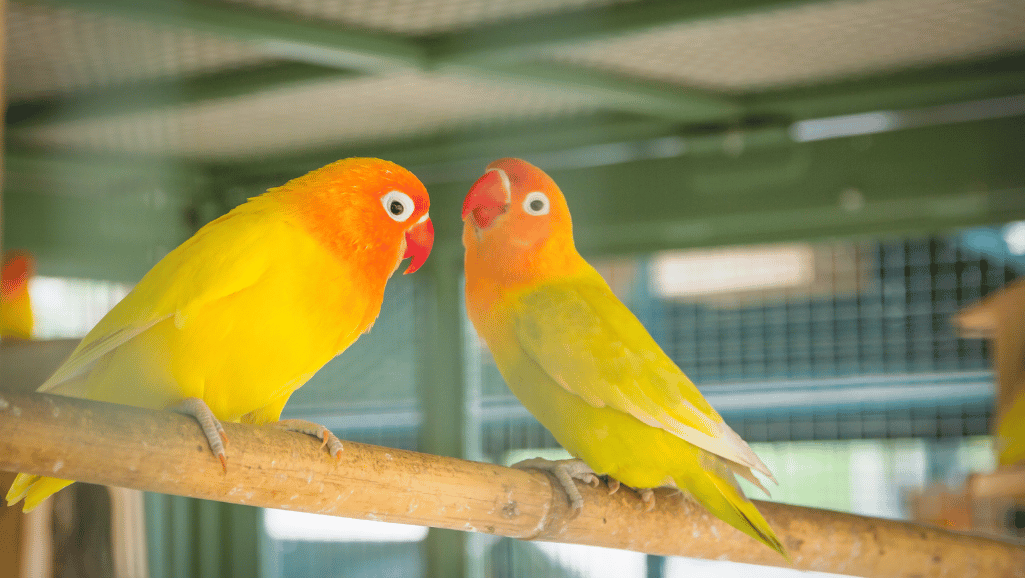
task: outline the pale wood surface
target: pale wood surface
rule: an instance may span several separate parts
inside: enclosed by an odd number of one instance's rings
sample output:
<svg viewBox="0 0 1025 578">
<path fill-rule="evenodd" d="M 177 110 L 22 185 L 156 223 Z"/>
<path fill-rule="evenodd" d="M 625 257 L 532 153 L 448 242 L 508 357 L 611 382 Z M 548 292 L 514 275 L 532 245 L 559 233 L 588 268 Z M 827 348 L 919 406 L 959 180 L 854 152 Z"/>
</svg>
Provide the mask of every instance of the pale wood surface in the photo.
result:
<svg viewBox="0 0 1025 578">
<path fill-rule="evenodd" d="M 227 474 L 210 451 L 194 420 L 181 415 L 32 393 L 4 393 L 0 395 L 0 470 L 19 471 L 242 504 L 497 534 L 519 538 L 604 546 L 651 553 L 785 566 L 780 556 L 679 497 L 659 491 L 657 509 L 647 514 L 635 493 L 623 489 L 610 497 L 604 487 L 582 486 L 584 513 L 571 520 L 567 499 L 545 474 L 345 441 L 340 461 L 336 464 L 312 437 L 271 428 L 224 424 L 229 438 Z M 1025 549 L 991 539 L 953 533 L 934 528 L 807 508 L 761 502 L 757 504 L 792 554 L 797 568 L 875 577 L 912 577 L 1025 576 Z"/>
</svg>

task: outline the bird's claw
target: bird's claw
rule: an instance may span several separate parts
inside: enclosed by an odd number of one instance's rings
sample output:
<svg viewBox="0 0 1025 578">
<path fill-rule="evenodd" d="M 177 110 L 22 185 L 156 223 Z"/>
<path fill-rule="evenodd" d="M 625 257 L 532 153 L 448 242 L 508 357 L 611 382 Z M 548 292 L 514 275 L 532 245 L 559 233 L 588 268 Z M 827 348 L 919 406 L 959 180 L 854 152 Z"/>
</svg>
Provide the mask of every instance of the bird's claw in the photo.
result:
<svg viewBox="0 0 1025 578">
<path fill-rule="evenodd" d="M 304 420 L 298 419 L 289 419 L 276 421 L 271 425 L 280 429 L 314 436 L 321 440 L 321 448 L 327 447 L 329 453 L 336 461 L 340 461 L 343 448 L 342 442 L 325 426 Z"/>
<path fill-rule="evenodd" d="M 609 490 L 608 493 L 610 495 L 614 494 L 620 489 L 621 483 L 616 479 L 610 476 L 607 476 L 607 485 Z"/>
<path fill-rule="evenodd" d="M 642 489 L 629 486 L 625 486 L 618 480 L 610 476 L 606 476 L 608 488 L 609 488 L 608 495 L 614 494 L 622 487 L 626 487 L 632 489 L 638 494 L 645 506 L 645 511 L 650 512 L 655 508 L 656 502 L 655 496 L 653 488 L 646 488 Z"/>
<path fill-rule="evenodd" d="M 574 478 L 595 487 L 599 485 L 600 481 L 597 475 L 586 463 L 579 459 L 557 460 L 553 461 L 542 458 L 534 458 L 521 461 L 511 466 L 517 469 L 534 469 L 548 472 L 554 475 L 569 498 L 571 509 L 570 518 L 575 518 L 582 511 L 584 502 L 579 490 L 574 482 Z"/>
<path fill-rule="evenodd" d="M 225 474 L 227 471 L 227 462 L 225 448 L 228 444 L 228 438 L 221 423 L 213 414 L 209 407 L 202 399 L 194 397 L 184 398 L 178 405 L 171 407 L 172 411 L 192 416 L 197 420 L 207 440 L 212 452 L 219 460 Z"/>
<path fill-rule="evenodd" d="M 638 492 L 642 501 L 645 505 L 645 512 L 651 512 L 655 507 L 656 503 L 655 496 L 654 492 L 652 488 L 638 490 Z"/>
</svg>

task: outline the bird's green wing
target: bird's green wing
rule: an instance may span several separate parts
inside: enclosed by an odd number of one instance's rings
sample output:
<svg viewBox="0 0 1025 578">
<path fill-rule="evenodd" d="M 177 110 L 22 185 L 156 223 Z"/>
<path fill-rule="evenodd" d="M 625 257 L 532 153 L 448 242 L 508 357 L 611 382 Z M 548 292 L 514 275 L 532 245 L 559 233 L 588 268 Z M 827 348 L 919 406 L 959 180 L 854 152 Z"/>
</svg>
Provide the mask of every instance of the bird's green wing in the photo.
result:
<svg viewBox="0 0 1025 578">
<path fill-rule="evenodd" d="M 730 428 L 707 402 L 694 385 L 661 349 L 636 317 L 615 296 L 604 282 L 599 279 L 546 284 L 518 296 L 513 307 L 518 341 L 522 349 L 559 385 L 595 407 L 609 407 L 629 414 L 647 425 L 665 430 L 688 442 L 737 464 L 759 471 L 772 479 L 772 474 L 742 439 Z"/>
</svg>

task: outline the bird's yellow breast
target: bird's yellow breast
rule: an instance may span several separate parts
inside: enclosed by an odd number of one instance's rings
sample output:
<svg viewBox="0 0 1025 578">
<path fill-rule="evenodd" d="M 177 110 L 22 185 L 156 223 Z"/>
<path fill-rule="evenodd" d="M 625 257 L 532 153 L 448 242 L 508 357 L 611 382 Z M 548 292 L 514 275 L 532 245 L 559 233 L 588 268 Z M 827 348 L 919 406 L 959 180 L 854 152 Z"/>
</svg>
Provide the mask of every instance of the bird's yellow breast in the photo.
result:
<svg viewBox="0 0 1025 578">
<path fill-rule="evenodd" d="M 359 272 L 358 263 L 343 261 L 297 227 L 279 226 L 271 228 L 270 237 L 260 240 L 258 248 L 275 253 L 262 259 L 252 259 L 253 272 L 243 265 L 233 274 L 238 277 L 250 277 L 255 280 L 238 290 L 189 308 L 186 318 L 168 317 L 111 352 L 90 374 L 90 398 L 157 409 L 168 407 L 189 396 L 203 399 L 219 419 L 234 421 L 249 413 L 275 404 L 282 405 L 290 394 L 370 327 L 380 310 L 386 278 L 376 281 Z M 276 419 L 281 407 L 263 421 Z"/>
</svg>

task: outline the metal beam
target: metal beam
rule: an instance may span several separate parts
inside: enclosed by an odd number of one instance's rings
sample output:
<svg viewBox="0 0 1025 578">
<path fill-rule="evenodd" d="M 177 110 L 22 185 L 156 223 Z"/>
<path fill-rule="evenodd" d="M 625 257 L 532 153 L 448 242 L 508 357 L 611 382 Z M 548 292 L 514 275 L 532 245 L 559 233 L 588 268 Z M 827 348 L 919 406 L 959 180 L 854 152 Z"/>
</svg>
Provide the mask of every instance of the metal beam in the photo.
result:
<svg viewBox="0 0 1025 578">
<path fill-rule="evenodd" d="M 461 253 L 449 250 L 434 254 L 415 286 L 417 348 L 417 391 L 423 418 L 419 431 L 419 449 L 427 453 L 465 459 L 467 434 L 471 425 L 467 414 L 464 372 L 461 279 Z M 422 547 L 427 576 L 467 577 L 466 534 L 432 527 Z"/>
<path fill-rule="evenodd" d="M 278 62 L 239 70 L 223 71 L 178 79 L 139 83 L 80 93 L 71 96 L 11 102 L 8 107 L 6 121 L 9 127 L 16 129 L 56 122 L 64 122 L 95 117 L 124 115 L 173 106 L 189 105 L 212 100 L 233 98 L 275 89 L 292 88 L 301 83 L 332 79 L 344 79 L 360 75 L 355 72 L 317 65 L 292 62 L 284 63 Z"/>
<path fill-rule="evenodd" d="M 238 4 L 203 2 L 199 0 L 44 0 L 52 4 L 148 21 L 157 24 L 182 27 L 249 42 L 268 55 L 307 63 L 368 72 L 381 72 L 405 68 L 423 69 L 426 65 L 426 51 L 419 43 L 399 35 L 373 32 L 323 23 L 314 23 L 286 13 L 248 8 Z"/>
<path fill-rule="evenodd" d="M 743 110 L 734 103 L 732 98 L 682 86 L 637 79 L 588 67 L 550 62 L 526 62 L 514 64 L 488 65 L 442 65 L 439 70 L 457 73 L 472 79 L 496 80 L 534 90 L 544 89 L 586 97 L 589 102 L 607 109 L 642 114 L 674 122 L 706 122 L 710 120 L 738 120 Z"/>
<path fill-rule="evenodd" d="M 905 70 L 803 87 L 760 92 L 739 97 L 738 104 L 751 116 L 767 115 L 782 116 L 796 120 L 890 109 L 901 109 L 953 103 L 1025 93 L 1025 51 L 1001 56 L 911 70 Z"/>
<path fill-rule="evenodd" d="M 436 214 L 456 212 L 467 187 L 491 160 L 500 156 L 521 156 L 549 171 L 571 197 L 580 246 L 594 253 L 642 251 L 681 247 L 890 232 L 933 231 L 1024 217 L 1025 169 L 1018 160 L 1025 156 L 1025 116 L 902 129 L 875 134 L 802 143 L 792 141 L 785 127 L 773 126 L 734 131 L 688 132 L 671 124 L 620 117 L 616 120 L 593 118 L 547 126 L 531 124 L 493 136 L 465 133 L 401 144 L 352 150 L 336 149 L 315 160 L 299 158 L 216 169 L 222 182 L 249 182 L 260 187 L 270 186 L 269 178 L 284 179 L 348 154 L 376 155 L 404 164 L 428 184 Z M 459 244 L 459 222 L 436 219 L 437 243 Z M 659 202 L 650 204 L 623 191 L 645 191 Z"/>
<path fill-rule="evenodd" d="M 306 64 L 288 72 L 286 65 L 278 65 L 237 77 L 238 87 L 232 91 L 227 74 L 144 87 L 124 87 L 67 101 L 43 101 L 37 106 L 23 102 L 12 108 L 11 123 L 60 119 L 143 110 L 150 106 L 195 102 L 209 98 L 236 96 L 297 80 L 328 77 L 324 67 L 381 72 L 403 67 L 429 71 L 442 71 L 474 79 L 485 78 L 537 90 L 578 95 L 597 106 L 684 123 L 731 123 L 750 116 L 781 116 L 796 119 L 898 107 L 903 108 L 1014 94 L 1025 91 L 1025 53 L 919 70 L 874 75 L 861 79 L 734 98 L 686 87 L 643 80 L 586 67 L 528 60 L 535 52 L 558 44 L 638 32 L 652 27 L 809 3 L 815 0 L 745 0 L 727 5 L 711 1 L 634 3 L 527 19 L 428 39 L 347 30 L 290 19 L 272 11 L 208 4 L 195 0 L 47 0 L 54 3 L 206 31 L 253 42 L 268 53 Z M 505 55 L 496 62 L 490 50 Z"/>
<path fill-rule="evenodd" d="M 267 54 L 299 62 L 379 73 L 407 67 L 425 71 L 445 70 L 475 78 L 483 76 L 538 88 L 583 95 L 599 105 L 625 111 L 648 114 L 673 120 L 705 120 L 709 115 L 717 117 L 731 114 L 736 110 L 726 98 L 677 87 L 667 91 L 666 87 L 644 81 L 615 77 L 583 67 L 540 64 L 513 64 L 498 68 L 487 63 L 449 62 L 429 59 L 426 42 L 404 36 L 362 31 L 300 21 L 277 12 L 234 5 L 209 4 L 196 0 L 45 0 L 56 4 L 199 30 L 254 43 Z"/>
<path fill-rule="evenodd" d="M 203 165 L 179 159 L 82 153 L 64 154 L 21 147 L 10 141 L 5 144 L 5 188 L 9 190 L 61 194 L 80 197 L 97 195 L 110 197 L 123 196 L 126 190 L 160 187 L 169 197 L 192 197 L 196 190 L 207 186 L 211 182 L 209 170 Z"/>
<path fill-rule="evenodd" d="M 151 196 L 134 194 L 121 198 L 104 198 L 19 192 L 7 190 L 5 194 L 5 216 L 4 239 L 5 245 L 25 248 L 33 252 L 39 262 L 39 273 L 44 275 L 95 278 L 135 282 L 161 258 L 190 235 L 193 229 L 187 218 L 190 204 L 187 200 L 172 197 L 162 198 L 156 202 Z"/>
<path fill-rule="evenodd" d="M 768 242 L 878 233 L 934 232 L 959 227 L 1025 218 L 1025 145 L 1025 115 L 801 143 L 790 142 L 780 129 L 701 137 L 669 133 L 670 155 L 655 145 L 635 157 L 613 158 L 606 149 L 591 155 L 586 145 L 575 151 L 530 150 L 530 133 L 520 134 L 518 148 L 501 148 L 514 141 L 468 141 L 455 143 L 448 167 L 403 162 L 417 172 L 432 170 L 444 176 L 430 185 L 437 238 L 436 251 L 458 250 L 461 224 L 455 216 L 468 186 L 490 160 L 505 154 L 521 155 L 549 171 L 568 196 L 573 212 L 578 245 L 589 254 L 639 252 L 679 247 Z M 171 248 L 189 232 L 181 221 L 167 220 L 167 211 L 133 201 L 123 206 L 50 195 L 14 192 L 7 195 L 7 241 L 49 255 L 68 275 L 94 261 L 99 270 L 117 269 L 119 278 L 132 278 L 150 266 L 159 248 Z M 256 194 L 302 172 L 296 164 L 288 174 L 254 175 L 218 168 L 216 192 L 229 182 L 253 179 L 245 193 Z M 593 138 L 606 127 L 596 126 L 591 133 L 583 126 L 565 133 L 564 138 Z M 629 130 L 659 131 L 666 127 L 639 124 L 632 128 L 624 119 L 621 137 Z M 421 147 L 408 150 L 410 161 L 431 158 Z M 186 211 L 190 204 L 172 199 L 174 206 Z M 48 175 L 48 164 L 39 163 L 39 174 Z M 11 166 L 32 164 L 22 157 Z M 575 162 L 583 157 L 603 162 Z M 100 253 L 119 256 L 104 261 Z M 367 149 L 362 154 L 379 154 L 379 150 Z M 619 148 L 635 145 L 618 141 Z"/>
<path fill-rule="evenodd" d="M 749 148 L 742 133 L 736 147 L 692 155 L 685 143 L 680 155 L 664 158 L 651 157 L 612 165 L 589 167 L 553 167 L 529 154 L 524 158 L 537 162 L 563 188 L 573 214 L 577 246 L 591 255 L 654 251 L 674 248 L 788 241 L 841 236 L 941 231 L 966 226 L 1025 218 L 1025 140 L 1025 116 L 1006 118 L 895 131 L 864 136 Z M 483 170 L 483 162 L 476 173 L 466 175 L 461 181 L 430 185 L 433 205 L 456 207 L 475 177 Z M 457 227 L 447 227 L 436 217 L 436 247 L 446 243 L 460 245 Z"/>
<path fill-rule="evenodd" d="M 346 144 L 292 156 L 277 155 L 240 163 L 214 165 L 214 171 L 220 180 L 227 182 L 248 182 L 261 181 L 268 177 L 294 176 L 348 156 L 374 156 L 387 159 L 407 167 L 419 167 L 418 176 L 436 182 L 445 168 L 440 165 L 452 163 L 476 163 L 486 158 L 545 151 L 561 150 L 595 144 L 653 138 L 673 134 L 676 125 L 667 122 L 627 115 L 590 115 L 578 118 L 510 123 L 503 127 L 490 127 L 485 130 L 459 130 L 430 136 L 356 145 Z"/>
</svg>

